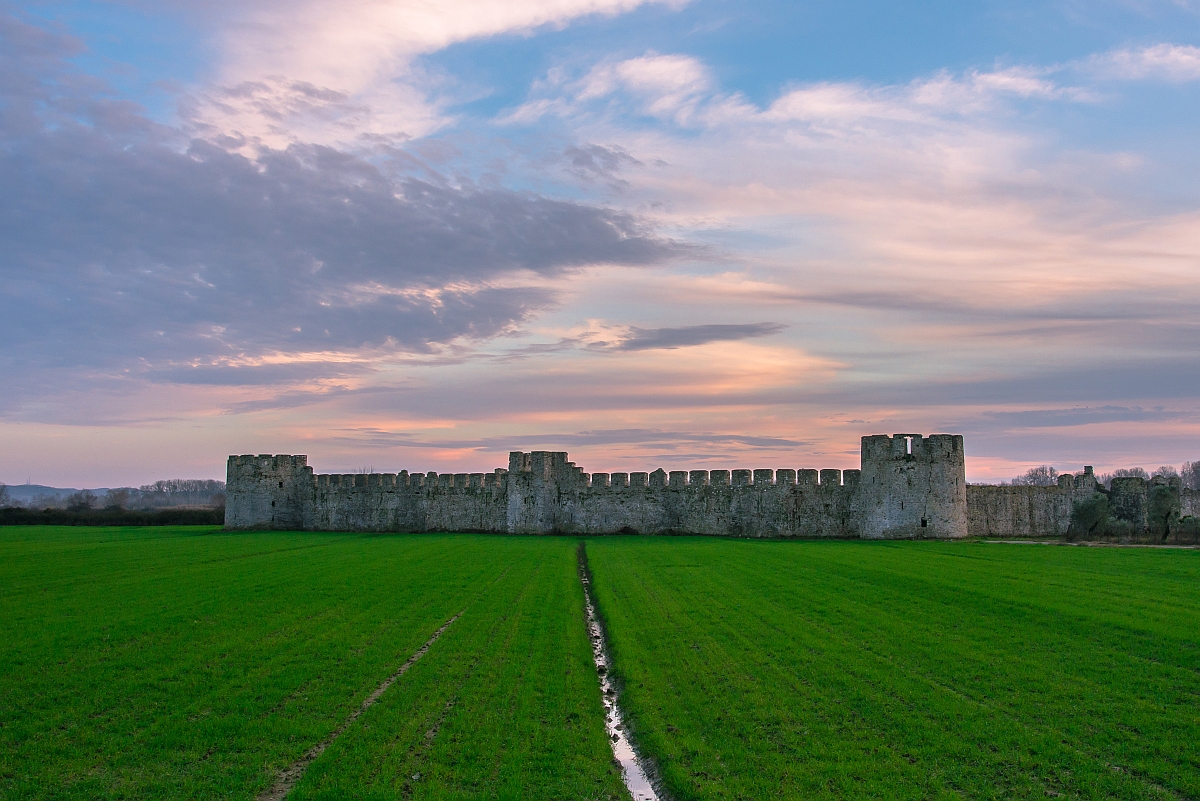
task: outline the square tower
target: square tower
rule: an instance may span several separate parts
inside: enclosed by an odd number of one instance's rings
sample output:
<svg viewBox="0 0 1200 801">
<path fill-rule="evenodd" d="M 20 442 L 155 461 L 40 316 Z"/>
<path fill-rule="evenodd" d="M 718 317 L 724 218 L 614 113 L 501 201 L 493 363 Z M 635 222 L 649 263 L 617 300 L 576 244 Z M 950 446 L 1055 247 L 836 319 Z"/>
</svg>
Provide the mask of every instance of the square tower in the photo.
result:
<svg viewBox="0 0 1200 801">
<path fill-rule="evenodd" d="M 258 529 L 299 530 L 311 528 L 312 509 L 315 487 L 313 469 L 307 465 L 307 455 L 255 455 L 230 456 L 227 465 L 225 529 Z"/>
<path fill-rule="evenodd" d="M 917 434 L 863 436 L 861 443 L 861 474 L 853 507 L 859 522 L 860 536 L 867 539 L 912 538 L 960 539 L 967 536 L 967 510 L 964 448 L 962 435 L 936 434 L 927 437 Z"/>
</svg>

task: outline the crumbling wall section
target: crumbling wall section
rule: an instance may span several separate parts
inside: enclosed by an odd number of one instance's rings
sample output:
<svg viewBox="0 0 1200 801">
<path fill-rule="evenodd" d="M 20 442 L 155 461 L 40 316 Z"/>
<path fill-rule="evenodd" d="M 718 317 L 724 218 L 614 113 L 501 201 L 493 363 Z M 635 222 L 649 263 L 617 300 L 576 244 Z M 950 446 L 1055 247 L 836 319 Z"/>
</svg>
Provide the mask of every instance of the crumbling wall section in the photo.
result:
<svg viewBox="0 0 1200 801">
<path fill-rule="evenodd" d="M 1185 488 L 1181 488 L 1181 515 L 1187 517 L 1195 517 L 1200 518 L 1200 490 Z"/>
<path fill-rule="evenodd" d="M 1060 476 L 1056 486 L 1004 486 L 970 485 L 967 492 L 969 529 L 972 536 L 1021 538 L 1068 535 L 1072 512 L 1077 504 L 1102 495 L 1107 507 L 1107 520 L 1117 525 L 1111 531 L 1099 530 L 1097 536 L 1112 536 L 1115 530 L 1119 536 L 1137 539 L 1169 536 L 1179 525 L 1180 518 L 1197 515 L 1200 510 L 1200 492 L 1182 488 L 1179 478 L 1168 479 L 1157 477 L 1149 481 L 1139 477 L 1116 477 L 1107 488 L 1097 483 L 1092 467 L 1087 466 L 1081 474 Z"/>
<path fill-rule="evenodd" d="M 1059 476 L 1057 485 L 1050 486 L 1014 486 L 970 485 L 967 491 L 968 525 L 971 536 L 991 538 L 1020 538 L 1065 536 L 1068 532 L 1072 511 L 1076 503 L 1089 499 L 1099 490 L 1092 466 L 1086 466 L 1080 475 L 1066 474 Z"/>
</svg>

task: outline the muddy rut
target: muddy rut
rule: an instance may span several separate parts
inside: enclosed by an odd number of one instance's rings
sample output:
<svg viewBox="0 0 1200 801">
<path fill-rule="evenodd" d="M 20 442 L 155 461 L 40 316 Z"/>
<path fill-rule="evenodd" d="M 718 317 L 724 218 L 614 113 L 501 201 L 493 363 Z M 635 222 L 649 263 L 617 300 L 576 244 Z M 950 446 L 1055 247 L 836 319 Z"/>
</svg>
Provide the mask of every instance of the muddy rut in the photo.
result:
<svg viewBox="0 0 1200 801">
<path fill-rule="evenodd" d="M 587 615 L 587 625 L 605 709 L 605 721 L 615 760 L 620 766 L 624 782 L 634 801 L 666 801 L 655 788 L 647 769 L 651 764 L 639 754 L 628 736 L 627 726 L 619 705 L 619 691 L 609 674 L 610 661 L 604 631 L 597 614 L 584 544 L 580 543 L 578 550 L 579 574 L 584 589 Z"/>
</svg>

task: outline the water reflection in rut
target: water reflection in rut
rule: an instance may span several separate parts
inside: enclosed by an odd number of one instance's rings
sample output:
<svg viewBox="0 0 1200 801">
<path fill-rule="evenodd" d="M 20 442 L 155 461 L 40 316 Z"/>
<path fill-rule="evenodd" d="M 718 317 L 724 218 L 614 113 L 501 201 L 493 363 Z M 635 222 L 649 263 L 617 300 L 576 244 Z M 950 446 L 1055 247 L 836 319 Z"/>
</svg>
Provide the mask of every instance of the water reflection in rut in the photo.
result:
<svg viewBox="0 0 1200 801">
<path fill-rule="evenodd" d="M 606 726 L 615 758 L 621 767 L 624 782 L 634 801 L 661 801 L 627 735 L 624 721 L 618 702 L 618 692 L 609 676 L 609 661 L 603 630 L 597 617 L 583 545 L 579 548 L 580 574 L 585 594 L 588 630 L 600 683 L 606 715 Z"/>
</svg>

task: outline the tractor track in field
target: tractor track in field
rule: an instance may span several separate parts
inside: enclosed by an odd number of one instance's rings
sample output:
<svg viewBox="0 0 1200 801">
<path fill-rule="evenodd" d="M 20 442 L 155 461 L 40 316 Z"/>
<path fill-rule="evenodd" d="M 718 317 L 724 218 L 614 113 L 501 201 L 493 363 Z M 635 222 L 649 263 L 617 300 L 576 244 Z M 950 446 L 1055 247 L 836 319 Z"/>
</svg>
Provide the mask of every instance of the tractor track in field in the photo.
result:
<svg viewBox="0 0 1200 801">
<path fill-rule="evenodd" d="M 581 541 L 577 550 L 580 579 L 584 590 L 589 638 L 599 679 L 605 713 L 605 723 L 615 760 L 621 769 L 622 779 L 633 801 L 666 801 L 650 777 L 654 766 L 637 751 L 629 736 L 629 732 L 619 705 L 619 690 L 609 672 L 610 659 L 604 630 L 597 613 L 585 548 Z"/>
<path fill-rule="evenodd" d="M 461 611 L 450 618 L 394 673 L 376 688 L 330 735 L 307 751 L 298 759 L 280 772 L 274 784 L 256 797 L 256 801 L 282 801 L 302 778 L 308 766 L 320 756 L 335 741 L 401 677 L 423 656 L 440 637 L 486 590 L 482 592 Z M 506 577 L 511 569 L 510 565 L 504 569 L 490 586 L 494 586 Z"/>
<path fill-rule="evenodd" d="M 419 768 L 426 762 L 428 754 L 450 711 L 458 702 L 467 683 L 473 678 L 481 660 L 480 654 L 476 653 L 437 718 L 425 733 L 423 743 L 410 748 L 409 758 L 404 771 L 405 778 L 400 797 L 407 799 L 413 796 L 413 782 L 420 781 L 422 774 L 420 770 L 410 773 L 411 768 Z M 493 623 L 488 634 L 489 642 L 501 624 L 509 619 L 511 611 Z M 508 573 L 511 568 L 507 568 L 493 581 L 493 586 L 501 581 Z M 528 589 L 527 585 L 516 600 L 522 598 Z"/>
<path fill-rule="evenodd" d="M 326 738 L 306 751 L 302 756 L 280 772 L 274 784 L 268 789 L 257 796 L 257 801 L 282 801 L 303 776 L 308 766 L 314 761 L 368 709 L 375 704 L 386 691 L 417 662 L 422 658 L 439 638 L 463 613 L 459 612 L 446 621 L 427 641 L 402 664 L 400 668 L 382 683 Z"/>
</svg>

